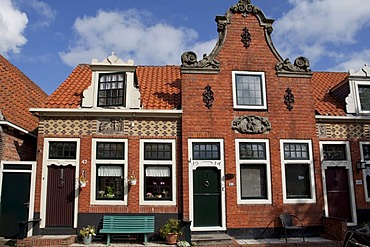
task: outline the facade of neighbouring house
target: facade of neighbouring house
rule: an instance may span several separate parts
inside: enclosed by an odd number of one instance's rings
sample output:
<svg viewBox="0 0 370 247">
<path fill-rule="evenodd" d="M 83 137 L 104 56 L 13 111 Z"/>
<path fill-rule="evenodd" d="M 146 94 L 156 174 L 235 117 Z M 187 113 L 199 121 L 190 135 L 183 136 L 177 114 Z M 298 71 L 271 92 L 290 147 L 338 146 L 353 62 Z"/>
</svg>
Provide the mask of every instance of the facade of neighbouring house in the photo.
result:
<svg viewBox="0 0 370 247">
<path fill-rule="evenodd" d="M 194 52 L 186 52 L 181 56 L 182 66 L 136 66 L 132 60 L 124 61 L 113 54 L 102 61 L 95 59 L 90 64 L 79 65 L 49 98 L 44 107 L 30 109 L 40 116 L 34 217 L 43 219 L 34 234 L 61 234 L 72 233 L 89 223 L 98 227 L 104 214 L 155 215 L 157 230 L 169 216 L 192 222 L 189 227 L 195 232 L 225 231 L 233 236 L 259 237 L 263 229 L 281 213 L 291 213 L 300 217 L 311 234 L 318 233 L 323 216 L 345 218 L 352 226 L 358 223 L 356 216 L 366 214 L 370 209 L 366 169 L 356 171 L 356 160 L 368 160 L 368 135 L 366 121 L 367 104 L 354 103 L 357 96 L 363 101 L 369 100 L 366 83 L 368 69 L 363 73 L 311 73 L 308 58 L 298 57 L 293 63 L 281 57 L 274 47 L 271 38 L 273 20 L 266 18 L 261 10 L 246 0 L 241 0 L 230 8 L 225 15 L 216 17 L 219 40 L 211 53 L 198 60 Z M 346 208 L 338 202 L 347 199 Z"/>
<path fill-rule="evenodd" d="M 13 237 L 18 233 L 18 221 L 22 220 L 26 220 L 33 217 L 34 208 L 34 201 L 36 162 L 37 130 L 38 126 L 38 118 L 29 112 L 29 107 L 41 107 L 47 96 L 39 87 L 21 72 L 21 71 L 0 55 L 0 236 Z"/>
</svg>

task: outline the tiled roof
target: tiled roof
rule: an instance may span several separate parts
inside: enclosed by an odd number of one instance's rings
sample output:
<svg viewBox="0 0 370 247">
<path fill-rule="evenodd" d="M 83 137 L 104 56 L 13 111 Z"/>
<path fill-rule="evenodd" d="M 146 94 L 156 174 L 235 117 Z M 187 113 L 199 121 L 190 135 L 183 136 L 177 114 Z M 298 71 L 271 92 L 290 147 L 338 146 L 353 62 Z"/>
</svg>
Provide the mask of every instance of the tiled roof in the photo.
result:
<svg viewBox="0 0 370 247">
<path fill-rule="evenodd" d="M 180 66 L 138 66 L 136 70 L 141 96 L 141 102 L 144 109 L 165 110 L 171 110 L 180 107 L 181 103 L 181 83 Z M 81 101 L 81 96 L 84 90 L 88 88 L 91 83 L 92 71 L 90 65 L 78 65 L 69 76 L 48 99 L 45 107 L 50 108 L 79 108 Z"/>
<path fill-rule="evenodd" d="M 344 81 L 349 74 L 341 72 L 315 72 L 312 77 L 314 89 L 313 91 L 315 99 L 315 106 L 316 114 L 320 115 L 333 116 L 344 116 L 346 115 L 344 102 L 339 101 L 331 95 L 329 94 L 329 90 L 343 81 Z"/>
<path fill-rule="evenodd" d="M 38 118 L 34 116 L 29 112 L 29 108 L 38 107 L 42 106 L 47 97 L 46 93 L 30 79 L 25 75 L 16 67 L 0 55 L 0 109 L 5 120 L 23 128 L 28 131 L 32 132 L 38 127 Z"/>
</svg>

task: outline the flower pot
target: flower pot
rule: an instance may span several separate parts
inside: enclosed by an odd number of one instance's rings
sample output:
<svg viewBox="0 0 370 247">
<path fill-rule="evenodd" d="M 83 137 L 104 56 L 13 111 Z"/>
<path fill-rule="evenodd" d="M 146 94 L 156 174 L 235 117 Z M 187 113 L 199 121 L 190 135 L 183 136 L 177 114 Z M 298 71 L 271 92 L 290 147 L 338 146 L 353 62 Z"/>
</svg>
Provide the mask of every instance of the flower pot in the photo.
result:
<svg viewBox="0 0 370 247">
<path fill-rule="evenodd" d="M 137 180 L 136 182 L 136 180 L 131 180 L 129 181 L 130 185 L 136 185 Z"/>
<path fill-rule="evenodd" d="M 84 236 L 83 239 L 83 244 L 86 245 L 90 245 L 92 241 L 92 236 Z"/>
<path fill-rule="evenodd" d="M 172 245 L 177 243 L 178 235 L 179 234 L 177 234 L 170 233 L 166 235 L 166 240 L 168 244 L 172 244 Z"/>
</svg>

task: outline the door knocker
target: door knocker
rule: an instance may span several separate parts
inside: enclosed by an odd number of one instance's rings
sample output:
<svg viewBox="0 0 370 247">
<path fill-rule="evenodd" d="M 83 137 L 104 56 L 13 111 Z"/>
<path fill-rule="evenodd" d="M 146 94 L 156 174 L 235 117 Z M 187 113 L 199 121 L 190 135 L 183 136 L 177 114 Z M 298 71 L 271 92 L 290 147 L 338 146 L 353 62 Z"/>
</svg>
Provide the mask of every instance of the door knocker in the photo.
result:
<svg viewBox="0 0 370 247">
<path fill-rule="evenodd" d="M 204 186 L 207 187 L 209 187 L 209 183 L 210 184 L 208 180 L 204 182 Z"/>
</svg>

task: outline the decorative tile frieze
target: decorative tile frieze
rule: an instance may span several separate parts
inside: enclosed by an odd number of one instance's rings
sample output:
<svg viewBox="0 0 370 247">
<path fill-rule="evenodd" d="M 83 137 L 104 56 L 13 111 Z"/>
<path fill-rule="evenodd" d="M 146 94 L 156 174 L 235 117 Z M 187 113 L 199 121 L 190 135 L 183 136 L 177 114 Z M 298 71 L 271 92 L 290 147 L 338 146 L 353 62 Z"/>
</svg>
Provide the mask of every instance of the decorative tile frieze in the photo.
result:
<svg viewBox="0 0 370 247">
<path fill-rule="evenodd" d="M 91 135 L 96 128 L 93 120 L 85 119 L 46 119 L 41 122 L 40 121 L 39 132 L 40 134 L 49 135 Z"/>
<path fill-rule="evenodd" d="M 176 120 L 165 120 L 127 119 L 120 119 L 101 119 L 97 120 L 93 119 L 46 119 L 41 121 L 39 131 L 40 134 L 49 135 L 92 135 L 96 134 L 99 135 L 115 135 L 138 136 L 151 136 L 155 137 L 176 136 L 181 135 L 181 122 Z"/>
<path fill-rule="evenodd" d="M 369 138 L 370 136 L 370 125 L 366 124 L 354 123 L 352 124 L 317 124 L 316 126 L 317 134 L 319 138 L 339 139 L 348 138 Z"/>
</svg>

